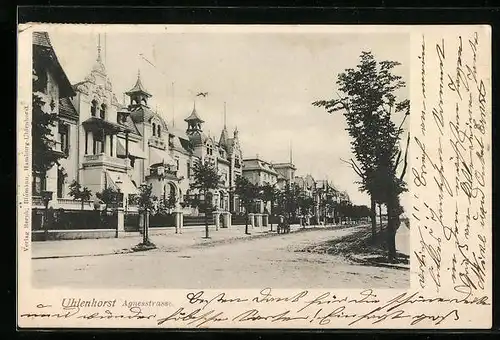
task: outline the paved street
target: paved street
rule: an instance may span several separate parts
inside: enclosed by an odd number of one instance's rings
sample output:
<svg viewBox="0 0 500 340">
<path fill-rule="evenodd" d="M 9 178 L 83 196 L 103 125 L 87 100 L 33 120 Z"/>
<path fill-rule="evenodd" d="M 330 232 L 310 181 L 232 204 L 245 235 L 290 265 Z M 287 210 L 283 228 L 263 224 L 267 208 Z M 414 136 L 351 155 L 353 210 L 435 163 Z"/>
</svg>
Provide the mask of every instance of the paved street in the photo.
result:
<svg viewBox="0 0 500 340">
<path fill-rule="evenodd" d="M 176 247 L 164 247 L 165 239 L 172 239 L 171 235 L 157 235 L 152 237 L 153 242 L 161 246 L 153 251 L 123 254 L 42 259 L 33 259 L 33 284 L 38 287 L 68 286 L 82 288 L 251 288 L 269 286 L 280 288 L 328 288 L 339 287 L 360 288 L 375 287 L 388 288 L 407 287 L 409 283 L 409 271 L 348 264 L 343 258 L 332 255 L 294 252 L 293 249 L 347 235 L 360 227 L 348 228 L 321 228 L 284 235 L 271 235 L 246 239 L 232 239 L 225 243 L 205 244 L 191 244 L 187 242 Z"/>
</svg>

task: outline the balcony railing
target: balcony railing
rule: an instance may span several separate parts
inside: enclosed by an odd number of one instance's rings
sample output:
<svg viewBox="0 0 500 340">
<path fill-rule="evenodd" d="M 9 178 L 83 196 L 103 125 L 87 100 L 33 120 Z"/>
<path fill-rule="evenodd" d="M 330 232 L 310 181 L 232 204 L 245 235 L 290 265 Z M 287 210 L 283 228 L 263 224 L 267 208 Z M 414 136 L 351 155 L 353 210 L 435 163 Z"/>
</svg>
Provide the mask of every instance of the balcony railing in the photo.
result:
<svg viewBox="0 0 500 340">
<path fill-rule="evenodd" d="M 85 155 L 84 158 L 84 165 L 102 165 L 105 163 L 109 163 L 122 167 L 126 168 L 130 166 L 130 160 L 128 159 L 121 159 L 116 157 L 112 157 L 108 155 L 101 153 L 102 154 L 92 155 Z"/>
<path fill-rule="evenodd" d="M 81 201 L 70 198 L 55 198 L 49 202 L 49 206 L 55 209 L 77 210 L 81 210 L 82 205 Z M 41 208 L 45 207 L 41 196 L 32 196 L 32 206 Z M 93 201 L 84 201 L 84 210 L 93 209 Z"/>
<path fill-rule="evenodd" d="M 160 138 L 156 137 L 151 137 L 150 139 L 149 137 L 148 144 L 149 146 L 153 146 L 163 150 L 166 148 L 166 144 L 164 140 Z"/>
</svg>

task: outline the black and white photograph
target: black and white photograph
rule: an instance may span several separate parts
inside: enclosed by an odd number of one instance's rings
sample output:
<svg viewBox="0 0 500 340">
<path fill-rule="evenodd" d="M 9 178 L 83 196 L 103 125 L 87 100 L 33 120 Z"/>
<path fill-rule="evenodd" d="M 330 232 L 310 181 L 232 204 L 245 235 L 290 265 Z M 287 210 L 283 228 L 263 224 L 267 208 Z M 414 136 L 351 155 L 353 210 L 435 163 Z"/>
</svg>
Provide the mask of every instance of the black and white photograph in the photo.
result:
<svg viewBox="0 0 500 340">
<path fill-rule="evenodd" d="M 491 126 L 491 54 L 488 26 L 412 26 L 190 25 L 76 25 L 32 24 L 20 30 L 19 63 L 18 282 L 22 291 L 20 321 L 29 327 L 38 325 L 72 327 L 263 328 L 302 327 L 392 328 L 396 327 L 447 328 L 486 326 L 492 320 L 484 316 L 491 306 Z"/>
<path fill-rule="evenodd" d="M 110 34 L 104 33 L 80 34 L 33 32 L 33 212 L 33 285 L 38 286 L 165 288 L 246 288 L 264 284 L 282 288 L 313 287 L 365 287 L 404 288 L 409 286 L 409 224 L 404 207 L 408 158 L 409 72 L 409 35 L 404 33 L 384 34 L 197 33 L 185 34 Z"/>
</svg>

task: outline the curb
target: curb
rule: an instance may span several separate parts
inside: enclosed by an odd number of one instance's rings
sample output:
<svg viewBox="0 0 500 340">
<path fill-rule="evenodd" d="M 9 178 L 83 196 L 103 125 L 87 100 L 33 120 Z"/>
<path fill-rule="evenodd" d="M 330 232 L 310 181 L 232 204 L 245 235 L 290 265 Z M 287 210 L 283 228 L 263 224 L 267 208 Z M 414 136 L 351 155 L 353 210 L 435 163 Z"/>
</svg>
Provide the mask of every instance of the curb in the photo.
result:
<svg viewBox="0 0 500 340">
<path fill-rule="evenodd" d="M 324 230 L 330 230 L 339 228 L 339 226 L 315 226 L 307 228 L 298 228 L 288 234 L 277 234 L 275 230 L 263 232 L 258 234 L 251 235 L 247 237 L 235 237 L 226 239 L 210 241 L 204 243 L 200 243 L 185 247 L 185 249 L 199 249 L 199 248 L 215 246 L 219 244 L 230 243 L 240 240 L 252 240 L 261 238 L 265 238 L 274 236 L 283 235 L 283 236 L 297 233 L 313 231 Z M 69 258 L 91 257 L 102 256 L 117 255 L 124 254 L 137 253 L 137 251 L 132 250 L 132 246 L 131 248 L 127 248 L 110 252 L 93 254 L 58 255 L 45 256 L 31 257 L 32 260 L 48 259 Z M 150 250 L 158 250 L 161 246 L 160 247 Z M 345 226 L 343 226 L 343 228 L 348 228 Z"/>
<path fill-rule="evenodd" d="M 358 264 L 363 265 L 374 267 L 380 267 L 392 269 L 401 270 L 410 270 L 410 267 L 401 266 L 396 264 L 383 263 L 379 263 L 370 261 L 355 259 L 355 260 L 351 258 L 353 262 Z"/>
<path fill-rule="evenodd" d="M 195 249 L 212 246 L 219 244 L 229 243 L 240 240 L 251 240 L 276 236 L 280 235 L 284 236 L 297 233 L 313 231 L 324 230 L 332 230 L 337 228 L 337 226 L 329 226 L 331 227 L 323 226 L 319 227 L 299 228 L 295 229 L 297 230 L 292 231 L 288 234 L 277 234 L 276 230 L 264 232 L 257 234 L 253 234 L 247 237 L 235 237 L 223 240 L 216 240 L 198 244 L 186 248 Z"/>
<path fill-rule="evenodd" d="M 32 260 L 45 259 L 72 258 L 89 257 L 115 255 L 133 253 L 134 251 L 130 249 L 124 249 L 120 250 L 106 253 L 88 254 L 84 254 L 66 255 L 58 255 L 31 257 Z"/>
</svg>

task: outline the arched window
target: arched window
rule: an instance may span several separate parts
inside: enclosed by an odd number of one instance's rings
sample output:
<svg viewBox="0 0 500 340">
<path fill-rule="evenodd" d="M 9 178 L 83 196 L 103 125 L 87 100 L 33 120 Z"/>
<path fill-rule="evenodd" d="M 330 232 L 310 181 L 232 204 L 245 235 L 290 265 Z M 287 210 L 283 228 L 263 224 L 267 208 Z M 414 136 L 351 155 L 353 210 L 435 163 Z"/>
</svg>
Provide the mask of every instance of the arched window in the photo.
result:
<svg viewBox="0 0 500 340">
<path fill-rule="evenodd" d="M 101 119 L 105 119 L 106 113 L 106 104 L 103 103 L 101 106 L 100 111 L 100 117 Z"/>
<path fill-rule="evenodd" d="M 153 122 L 152 127 L 153 136 L 156 136 L 156 124 L 154 123 Z"/>
<path fill-rule="evenodd" d="M 161 128 L 159 124 L 158 123 L 157 130 L 157 136 L 160 137 L 161 137 Z"/>
<path fill-rule="evenodd" d="M 94 117 L 96 116 L 97 112 L 97 108 L 98 104 L 96 99 L 92 100 L 91 105 L 91 116 Z"/>
</svg>

